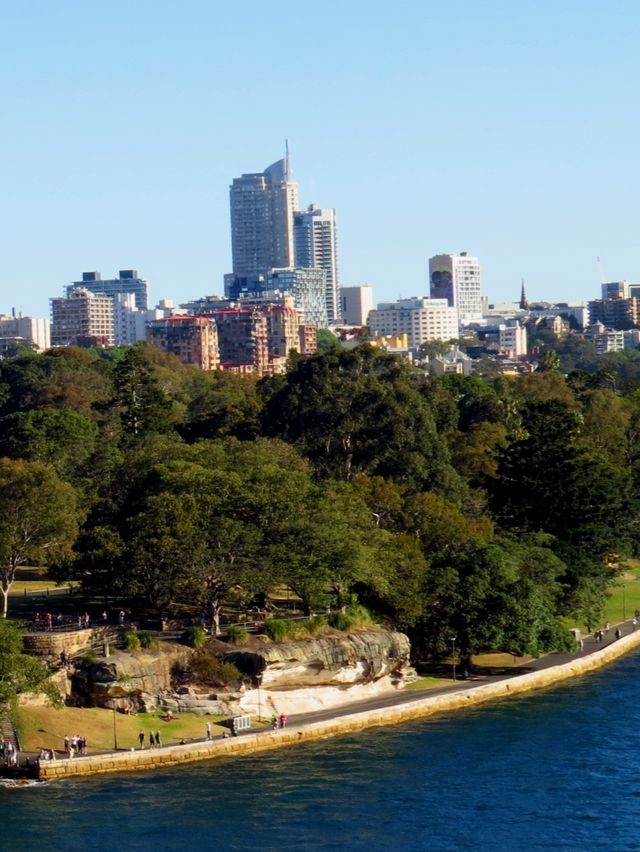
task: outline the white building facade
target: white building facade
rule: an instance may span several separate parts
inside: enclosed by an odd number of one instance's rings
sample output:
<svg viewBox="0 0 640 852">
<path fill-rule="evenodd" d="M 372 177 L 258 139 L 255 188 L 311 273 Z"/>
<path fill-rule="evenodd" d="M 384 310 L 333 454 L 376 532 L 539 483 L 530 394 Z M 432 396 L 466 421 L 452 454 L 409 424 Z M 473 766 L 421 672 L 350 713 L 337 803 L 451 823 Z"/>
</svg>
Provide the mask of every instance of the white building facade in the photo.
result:
<svg viewBox="0 0 640 852">
<path fill-rule="evenodd" d="M 506 355 L 511 358 L 518 358 L 526 356 L 527 352 L 527 331 L 526 326 L 522 326 L 517 322 L 499 325 L 499 347 L 500 353 Z"/>
<path fill-rule="evenodd" d="M 437 255 L 429 259 L 430 296 L 436 299 L 446 299 L 450 307 L 456 308 L 460 325 L 482 321 L 483 309 L 481 293 L 481 278 L 479 258 L 470 256 L 465 252 L 458 255 L 449 254 Z"/>
<path fill-rule="evenodd" d="M 407 333 L 410 347 L 416 347 L 426 342 L 439 341 L 448 341 L 459 337 L 458 314 L 456 308 L 449 305 L 447 299 L 439 299 L 414 297 L 393 302 L 381 303 L 369 313 L 368 323 L 372 337 L 390 336 Z"/>
<path fill-rule="evenodd" d="M 306 211 L 295 211 L 294 219 L 295 266 L 305 268 L 320 268 L 326 271 L 326 304 L 329 323 L 336 323 L 339 318 L 339 286 L 338 249 L 335 208 L 321 208 L 315 204 L 311 204 Z"/>
<path fill-rule="evenodd" d="M 0 314 L 0 338 L 11 338 L 24 341 L 28 345 L 32 346 L 37 351 L 42 352 L 50 347 L 50 321 L 45 318 L 36 318 L 14 314 L 10 316 Z"/>
<path fill-rule="evenodd" d="M 340 288 L 340 305 L 341 321 L 347 325 L 358 326 L 365 326 L 368 322 L 369 313 L 373 310 L 373 290 L 371 286 L 367 285 L 344 287 Z"/>
</svg>

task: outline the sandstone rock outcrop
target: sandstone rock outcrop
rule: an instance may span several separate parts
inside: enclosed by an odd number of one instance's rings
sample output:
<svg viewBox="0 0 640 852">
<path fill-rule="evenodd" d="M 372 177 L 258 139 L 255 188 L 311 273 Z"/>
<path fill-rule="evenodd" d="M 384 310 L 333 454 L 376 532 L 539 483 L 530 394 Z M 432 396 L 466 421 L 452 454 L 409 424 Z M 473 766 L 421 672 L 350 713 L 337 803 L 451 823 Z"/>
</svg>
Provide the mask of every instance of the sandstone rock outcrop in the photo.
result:
<svg viewBox="0 0 640 852">
<path fill-rule="evenodd" d="M 241 672 L 259 680 L 261 687 L 268 689 L 286 689 L 325 685 L 342 686 L 373 681 L 386 676 L 394 676 L 400 682 L 412 677 L 413 670 L 409 666 L 410 644 L 407 636 L 401 633 L 381 630 L 368 630 L 346 635 L 336 635 L 287 643 L 267 645 L 254 650 L 238 650 L 225 655 L 224 661 L 234 663 Z"/>
</svg>

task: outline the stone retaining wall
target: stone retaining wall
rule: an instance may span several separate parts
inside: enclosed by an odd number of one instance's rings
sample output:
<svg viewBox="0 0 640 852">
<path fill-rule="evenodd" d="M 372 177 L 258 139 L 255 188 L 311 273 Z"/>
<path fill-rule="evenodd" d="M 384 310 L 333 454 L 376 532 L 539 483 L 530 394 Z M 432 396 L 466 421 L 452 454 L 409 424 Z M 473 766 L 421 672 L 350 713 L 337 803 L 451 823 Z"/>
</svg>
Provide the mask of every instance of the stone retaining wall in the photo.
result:
<svg viewBox="0 0 640 852">
<path fill-rule="evenodd" d="M 218 757 L 253 753 L 294 744 L 362 730 L 371 727 L 399 723 L 496 699 L 520 694 L 578 676 L 605 665 L 640 645 L 640 630 L 627 636 L 598 651 L 567 663 L 493 683 L 462 689 L 453 693 L 429 697 L 389 707 L 355 713 L 328 720 L 276 731 L 269 729 L 236 738 L 221 739 L 141 751 L 111 753 L 99 756 L 43 762 L 39 770 L 40 780 L 52 780 L 72 776 L 159 768 Z"/>
<path fill-rule="evenodd" d="M 99 642 L 107 641 L 113 644 L 118 640 L 119 634 L 118 628 L 111 626 L 101 626 L 74 630 L 66 630 L 47 632 L 28 633 L 23 636 L 23 645 L 25 652 L 33 656 L 41 657 L 58 658 L 63 651 L 72 656 L 81 651 L 89 649 L 95 644 Z"/>
</svg>

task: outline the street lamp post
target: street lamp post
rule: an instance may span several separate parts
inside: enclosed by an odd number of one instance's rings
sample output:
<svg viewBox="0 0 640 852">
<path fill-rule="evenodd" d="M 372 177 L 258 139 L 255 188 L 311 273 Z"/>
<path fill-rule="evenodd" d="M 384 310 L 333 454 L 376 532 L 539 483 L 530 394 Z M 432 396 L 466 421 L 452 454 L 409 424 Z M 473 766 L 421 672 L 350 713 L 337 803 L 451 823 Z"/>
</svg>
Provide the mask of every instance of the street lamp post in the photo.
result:
<svg viewBox="0 0 640 852">
<path fill-rule="evenodd" d="M 453 676 L 453 680 L 456 681 L 456 668 L 455 647 L 456 637 L 451 637 L 452 647 L 452 658 Z"/>
<path fill-rule="evenodd" d="M 114 699 L 113 708 L 113 725 L 114 747 L 114 751 L 118 751 L 117 734 L 117 724 L 116 726 L 117 710 L 115 701 Z"/>
</svg>

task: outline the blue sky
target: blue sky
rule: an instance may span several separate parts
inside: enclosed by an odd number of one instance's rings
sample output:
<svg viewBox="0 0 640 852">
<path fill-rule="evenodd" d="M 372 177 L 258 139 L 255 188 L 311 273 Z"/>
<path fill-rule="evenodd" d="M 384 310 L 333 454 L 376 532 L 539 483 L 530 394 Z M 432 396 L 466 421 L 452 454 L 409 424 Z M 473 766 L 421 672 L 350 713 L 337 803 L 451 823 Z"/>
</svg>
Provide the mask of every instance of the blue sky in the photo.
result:
<svg viewBox="0 0 640 852">
<path fill-rule="evenodd" d="M 427 258 L 434 253 L 465 250 L 481 257 L 484 291 L 493 302 L 517 298 L 523 276 L 530 298 L 587 299 L 598 295 L 600 275 L 595 258 L 600 255 L 605 278 L 640 281 L 640 246 L 637 210 L 640 58 L 640 4 L 626 0 L 517 0 L 479 0 L 291 3 L 237 2 L 223 5 L 203 0 L 110 0 L 0 0 L 0 79 L 2 83 L 0 150 L 0 313 L 12 307 L 45 316 L 49 299 L 84 270 L 100 270 L 104 277 L 131 266 L 150 281 L 153 300 L 166 296 L 182 300 L 222 291 L 222 275 L 231 269 L 227 186 L 235 175 L 261 170 L 282 155 L 287 137 L 302 204 L 313 202 L 338 209 L 342 284 L 371 283 L 378 300 L 427 293 Z"/>
</svg>

